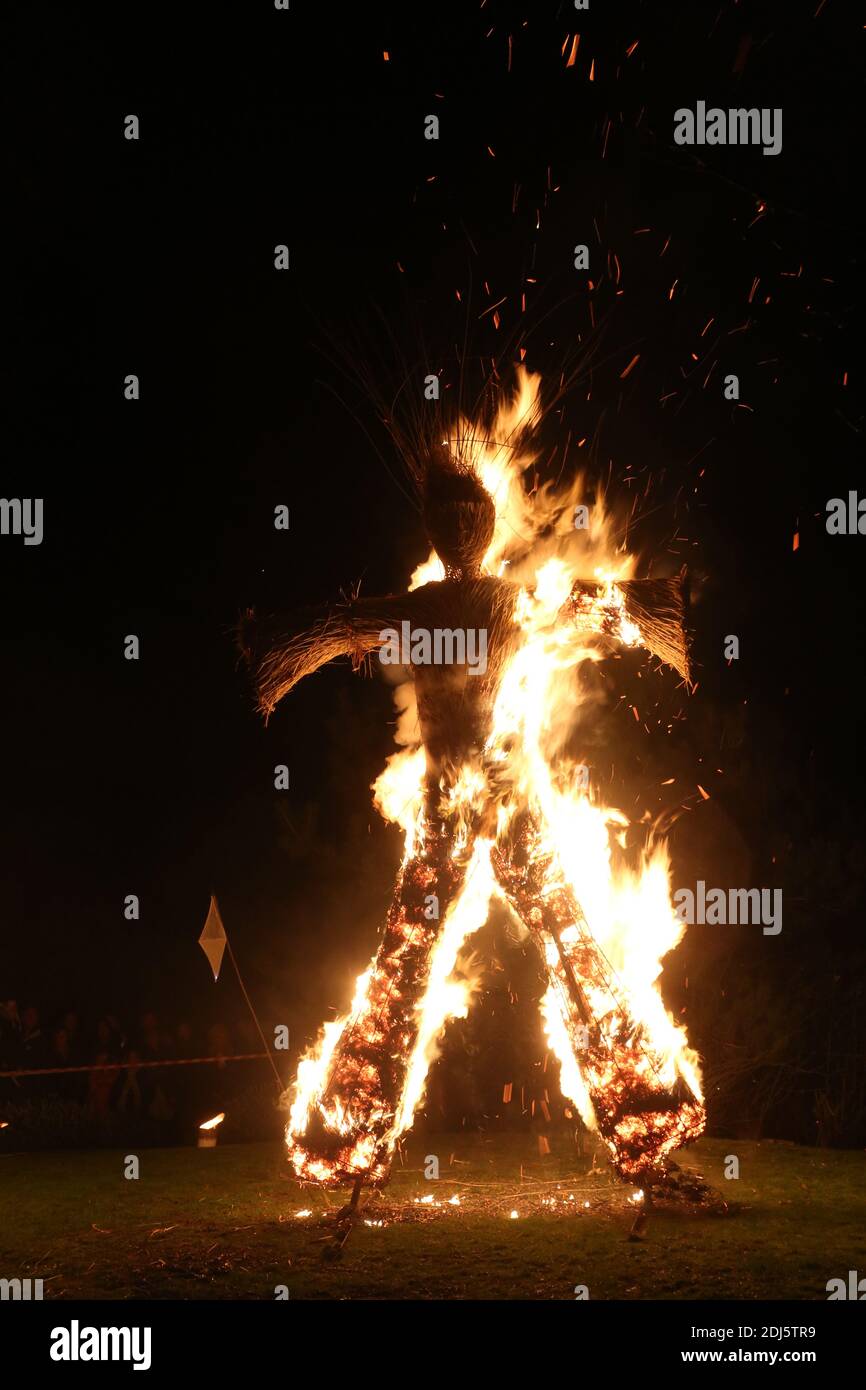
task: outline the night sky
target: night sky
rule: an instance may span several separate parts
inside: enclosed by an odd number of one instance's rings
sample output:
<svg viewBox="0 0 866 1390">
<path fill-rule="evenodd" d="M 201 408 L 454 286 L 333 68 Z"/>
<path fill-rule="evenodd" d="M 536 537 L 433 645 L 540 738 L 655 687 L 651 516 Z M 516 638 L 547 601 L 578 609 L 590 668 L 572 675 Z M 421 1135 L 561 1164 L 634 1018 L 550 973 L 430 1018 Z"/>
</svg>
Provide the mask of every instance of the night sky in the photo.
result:
<svg viewBox="0 0 866 1390">
<path fill-rule="evenodd" d="M 854 62 L 862 31 L 847 4 L 592 4 L 585 14 L 568 5 L 348 6 L 196 8 L 194 28 L 133 8 L 88 29 L 64 6 L 40 7 L 38 39 L 21 27 L 12 46 L 15 150 L 4 181 L 15 248 L 6 265 L 7 322 L 14 324 L 1 495 L 44 497 L 44 544 L 0 536 L 3 749 L 0 854 L 0 996 L 45 1009 L 243 1013 L 231 979 L 213 987 L 196 941 L 213 891 L 262 1014 L 304 1035 L 339 1004 L 373 947 L 399 856 L 399 838 L 372 810 L 369 786 L 392 747 L 389 689 L 338 664 L 297 689 L 264 728 L 231 633 L 244 608 L 288 609 L 332 598 L 359 579 L 365 594 L 400 589 L 427 549 L 402 469 L 361 377 L 389 396 L 401 384 L 398 358 L 454 379 L 457 348 L 467 339 L 467 367 L 524 346 L 526 364 L 552 383 L 591 341 L 597 358 L 545 423 L 539 480 L 581 467 L 606 482 L 646 574 L 690 567 L 697 689 L 692 695 L 636 658 L 608 664 L 597 750 L 606 797 L 632 815 L 686 806 L 674 829 L 675 868 L 723 884 L 772 884 L 779 864 L 838 853 L 840 869 L 829 890 L 818 871 L 792 894 L 781 953 L 803 965 L 859 942 L 863 792 L 857 768 L 863 685 L 862 537 L 826 535 L 825 504 L 862 483 L 856 310 L 860 251 Z M 672 113 L 697 102 L 784 109 L 783 150 L 676 147 Z M 702 935 L 689 945 L 684 976 L 721 949 Z M 721 646 L 727 633 L 740 635 L 742 659 L 726 665 Z M 273 791 L 273 766 L 290 765 L 291 791 Z M 723 400 L 721 379 L 738 373 L 741 402 Z M 590 245 L 591 271 L 573 270 L 574 244 Z M 140 894 L 142 920 L 124 921 L 123 897 Z M 123 660 L 125 634 L 141 636 L 141 661 Z M 126 373 L 141 376 L 141 401 L 123 400 Z M 273 247 L 289 244 L 292 270 L 274 270 Z M 290 506 L 290 532 L 273 530 L 276 504 Z M 122 138 L 127 113 L 140 116 L 141 139 Z M 422 136 L 428 113 L 441 120 L 438 143 Z"/>
</svg>

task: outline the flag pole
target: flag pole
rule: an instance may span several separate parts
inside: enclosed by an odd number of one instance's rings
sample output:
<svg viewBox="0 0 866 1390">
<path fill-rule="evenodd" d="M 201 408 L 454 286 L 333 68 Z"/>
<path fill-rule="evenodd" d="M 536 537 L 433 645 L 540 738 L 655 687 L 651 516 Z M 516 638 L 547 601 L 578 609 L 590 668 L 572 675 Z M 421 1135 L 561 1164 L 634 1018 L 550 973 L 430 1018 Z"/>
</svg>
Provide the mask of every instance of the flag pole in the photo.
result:
<svg viewBox="0 0 866 1390">
<path fill-rule="evenodd" d="M 243 980 L 229 939 L 226 932 L 226 946 L 244 997 L 254 1020 L 276 1080 L 278 1091 L 282 1094 L 285 1087 L 262 1029 L 257 1015 L 247 991 Z"/>
<path fill-rule="evenodd" d="M 206 922 L 198 941 L 209 961 L 216 981 L 221 967 L 223 949 L 227 949 L 240 987 L 255 1024 L 276 1080 L 278 1091 L 282 1094 L 285 1088 L 257 1015 L 245 985 L 218 907 L 216 895 L 211 893 L 211 903 Z"/>
</svg>

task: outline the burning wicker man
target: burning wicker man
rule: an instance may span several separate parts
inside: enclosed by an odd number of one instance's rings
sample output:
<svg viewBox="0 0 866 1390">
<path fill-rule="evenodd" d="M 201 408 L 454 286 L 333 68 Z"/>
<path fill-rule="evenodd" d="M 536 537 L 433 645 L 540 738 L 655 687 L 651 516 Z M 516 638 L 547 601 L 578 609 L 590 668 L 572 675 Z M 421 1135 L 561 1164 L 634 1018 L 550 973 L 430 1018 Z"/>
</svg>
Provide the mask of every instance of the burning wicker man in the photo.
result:
<svg viewBox="0 0 866 1390">
<path fill-rule="evenodd" d="M 432 555 L 415 573 L 408 593 L 343 599 L 309 620 L 249 619 L 242 637 L 265 715 L 302 679 L 336 657 L 349 656 L 356 668 L 377 654 L 407 661 L 407 684 L 398 691 L 400 750 L 374 787 L 378 808 L 406 831 L 405 852 L 381 940 L 346 1015 L 325 1025 L 317 1043 L 299 1064 L 285 1139 L 297 1178 L 327 1186 L 385 1183 L 397 1143 L 424 1097 L 427 1072 L 448 1018 L 466 1016 L 471 988 L 454 971 L 467 940 L 485 922 L 492 897 L 501 897 L 535 938 L 547 967 L 548 987 L 541 1003 L 547 1035 L 560 1063 L 560 1089 L 605 1144 L 618 1174 L 630 1181 L 650 1178 L 672 1151 L 698 1136 L 705 1125 L 697 1059 L 656 989 L 662 960 L 684 930 L 671 905 L 665 845 L 645 849 L 638 868 L 622 866 L 626 817 L 593 802 L 583 768 L 566 755 L 582 701 L 576 668 L 618 646 L 641 647 L 685 678 L 689 677 L 681 579 L 634 579 L 631 559 L 615 551 L 603 507 L 577 507 L 579 480 L 563 491 L 543 487 L 530 496 L 523 481 L 538 413 L 538 378 L 519 370 L 517 390 L 485 431 L 464 420 L 414 456 L 413 472 Z"/>
</svg>

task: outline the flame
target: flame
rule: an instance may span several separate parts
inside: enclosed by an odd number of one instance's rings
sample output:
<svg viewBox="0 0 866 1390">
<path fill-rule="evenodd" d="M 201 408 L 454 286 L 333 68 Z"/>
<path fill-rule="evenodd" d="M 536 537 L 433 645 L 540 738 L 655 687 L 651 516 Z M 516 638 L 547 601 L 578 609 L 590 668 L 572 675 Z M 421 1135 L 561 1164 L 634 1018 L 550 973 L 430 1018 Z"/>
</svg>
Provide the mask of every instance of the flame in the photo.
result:
<svg viewBox="0 0 866 1390">
<path fill-rule="evenodd" d="M 498 682 L 489 737 L 480 759 L 471 759 L 440 782 L 442 812 L 455 827 L 452 860 L 470 855 L 461 886 L 431 941 L 426 987 L 401 1046 L 409 1060 L 399 1102 L 388 1110 L 372 1062 L 359 1063 L 334 1087 L 331 1072 L 340 1040 L 357 1030 L 368 1052 L 382 1046 L 382 1012 L 400 989 L 395 963 L 375 958 L 358 980 L 350 1010 L 324 1027 L 317 1044 L 300 1062 L 285 1140 L 298 1177 L 326 1184 L 361 1175 L 374 1182 L 386 1174 L 390 1156 L 423 1100 L 427 1073 L 447 1021 L 467 1014 L 472 984 L 455 973 L 459 953 L 486 917 L 491 897 L 500 890 L 492 862 L 509 835 L 518 834 L 518 808 L 529 812 L 531 831 L 520 831 L 549 921 L 533 924 L 551 981 L 541 1004 L 547 1039 L 560 1064 L 560 1088 L 588 1126 L 599 1132 L 621 1174 L 635 1179 L 675 1148 L 700 1134 L 704 1124 L 699 1059 L 663 1004 L 658 985 L 663 960 L 685 930 L 672 905 L 666 845 L 653 843 L 636 859 L 627 849 L 628 820 L 619 810 L 600 804 L 565 751 L 588 698 L 574 674 L 581 663 L 600 659 L 597 636 L 613 633 L 624 646 L 642 646 L 641 631 L 627 615 L 620 582 L 632 577 L 636 561 L 621 548 L 603 498 L 593 500 L 590 527 L 576 530 L 573 513 L 584 491 L 580 477 L 558 490 L 548 484 L 529 494 L 522 477 L 534 459 L 530 440 L 539 416 L 539 378 L 518 367 L 517 388 L 488 430 L 463 419 L 449 445 L 454 456 L 473 467 L 496 504 L 496 527 L 482 572 L 517 585 L 514 613 L 518 640 Z M 419 742 L 413 695 L 399 687 L 400 743 L 410 745 L 393 754 L 374 786 L 374 803 L 386 820 L 400 825 L 405 834 L 404 873 L 425 849 L 425 753 Z M 496 822 L 485 836 L 471 834 L 489 791 L 490 768 L 513 795 L 498 801 Z M 410 590 L 443 580 L 446 572 L 433 552 L 411 577 Z M 413 951 L 419 923 L 395 920 L 396 955 Z M 593 1025 L 589 1043 L 578 1036 L 575 994 Z M 328 1143 L 307 1145 L 311 1124 Z M 588 581 L 593 586 L 574 600 L 574 585 Z"/>
<path fill-rule="evenodd" d="M 208 1131 L 216 1129 L 217 1126 L 223 1122 L 226 1116 L 224 1112 L 222 1112 L 203 1123 L 199 1126 L 200 1130 Z"/>
<path fill-rule="evenodd" d="M 440 939 L 435 949 L 429 985 L 422 1003 L 419 1033 L 410 1064 L 408 1076 L 394 1124 L 395 1137 L 410 1128 L 415 1111 L 423 1096 L 429 1065 L 437 1054 L 436 1043 L 448 1019 L 467 1017 L 471 986 L 454 978 L 458 953 L 470 935 L 484 925 L 494 884 L 489 842 L 478 838 L 475 845 L 465 887 L 446 918 Z"/>
<path fill-rule="evenodd" d="M 421 815 L 423 799 L 423 779 L 425 768 L 425 756 L 421 747 L 412 749 L 404 749 L 388 758 L 385 769 L 373 786 L 374 804 L 386 821 L 399 825 L 406 836 L 404 850 L 406 858 L 416 851 L 421 832 Z"/>
</svg>

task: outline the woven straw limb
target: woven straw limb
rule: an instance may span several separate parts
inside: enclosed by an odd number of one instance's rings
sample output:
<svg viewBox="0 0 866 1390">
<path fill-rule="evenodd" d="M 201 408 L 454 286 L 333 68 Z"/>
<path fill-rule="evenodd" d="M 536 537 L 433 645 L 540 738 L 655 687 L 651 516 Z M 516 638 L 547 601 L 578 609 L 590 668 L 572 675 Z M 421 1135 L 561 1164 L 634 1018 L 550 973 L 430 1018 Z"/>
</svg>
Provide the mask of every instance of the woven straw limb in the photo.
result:
<svg viewBox="0 0 866 1390">
<path fill-rule="evenodd" d="M 260 619 L 249 612 L 239 624 L 238 643 L 255 677 L 260 711 L 267 716 L 296 683 L 337 657 L 350 656 L 357 670 L 366 657 L 380 648 L 384 629 L 398 630 L 405 620 L 412 630 L 486 629 L 489 639 L 489 694 L 495 683 L 495 673 L 512 650 L 516 636 L 512 616 L 517 590 L 512 584 L 488 577 L 467 580 L 432 582 L 408 593 L 349 599 L 326 608 Z"/>
<path fill-rule="evenodd" d="M 684 572 L 674 578 L 664 579 L 639 579 L 621 582 L 618 586 L 624 593 L 628 615 L 638 626 L 645 646 L 649 651 L 674 669 L 686 680 L 690 680 L 690 665 L 687 633 L 685 627 Z"/>
<path fill-rule="evenodd" d="M 254 674 L 260 710 L 266 717 L 300 680 L 338 657 L 350 657 L 356 669 L 381 646 L 384 629 L 398 629 L 405 620 L 415 629 L 473 627 L 489 630 L 490 696 L 495 690 L 495 675 L 513 650 L 518 635 L 512 620 L 517 587 L 490 577 L 430 583 L 410 593 L 350 599 L 322 608 L 262 619 L 249 612 L 239 624 L 238 643 Z M 640 630 L 642 645 L 688 680 L 689 676 L 688 638 L 684 627 L 683 575 L 670 579 L 621 581 L 617 586 L 624 596 L 625 611 Z M 585 600 L 598 594 L 602 585 L 577 583 L 569 601 L 578 622 L 587 616 Z M 592 615 L 599 631 L 608 631 L 603 621 L 608 616 L 610 635 L 616 636 L 616 612 L 597 611 Z"/>
<path fill-rule="evenodd" d="M 639 579 L 617 582 L 615 588 L 622 593 L 626 615 L 640 630 L 640 645 L 678 672 L 685 680 L 690 678 L 688 638 L 685 628 L 684 572 L 677 577 L 666 579 Z M 592 602 L 604 592 L 604 585 L 579 582 L 574 585 L 567 606 L 576 622 L 588 625 L 590 629 L 616 638 L 619 634 L 621 611 L 614 605 L 600 607 Z"/>
<path fill-rule="evenodd" d="M 336 658 L 349 656 L 356 670 L 366 657 L 381 646 L 381 631 L 410 616 L 410 595 L 393 595 L 380 598 L 347 600 L 323 609 L 302 611 L 289 615 L 258 618 L 248 612 L 238 629 L 239 644 L 253 672 L 260 711 L 265 716 L 270 715 L 279 701 L 301 680 Z"/>
</svg>

